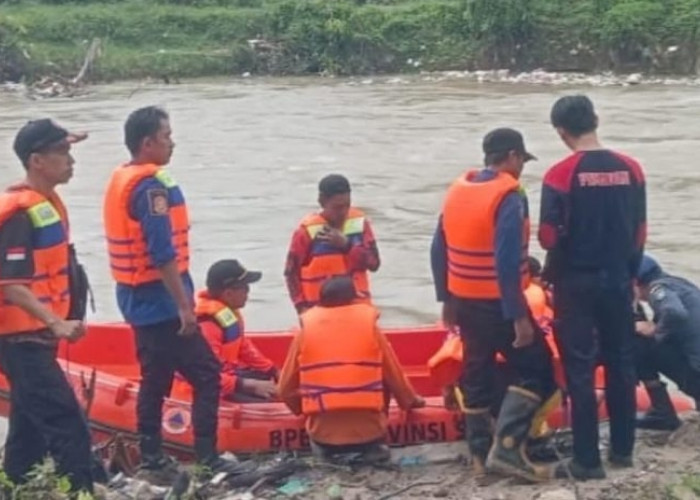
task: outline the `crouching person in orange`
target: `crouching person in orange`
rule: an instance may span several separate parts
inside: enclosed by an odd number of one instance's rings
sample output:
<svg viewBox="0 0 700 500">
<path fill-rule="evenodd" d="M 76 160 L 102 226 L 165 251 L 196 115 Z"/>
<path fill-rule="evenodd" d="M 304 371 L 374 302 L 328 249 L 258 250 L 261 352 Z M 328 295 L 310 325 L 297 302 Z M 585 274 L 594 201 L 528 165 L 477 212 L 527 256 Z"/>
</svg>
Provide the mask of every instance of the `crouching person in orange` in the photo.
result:
<svg viewBox="0 0 700 500">
<path fill-rule="evenodd" d="M 463 393 L 457 385 L 463 370 L 464 346 L 459 335 L 450 332 L 441 347 L 428 361 L 431 378 L 442 387 L 446 407 L 453 409 L 459 408 L 466 409 Z M 541 264 L 537 258 L 529 256 L 527 260 L 530 277 L 530 283 L 523 293 L 529 310 L 534 321 L 544 334 L 546 342 L 553 353 L 558 353 L 552 332 L 553 328 L 553 312 L 550 306 L 551 300 L 541 277 Z M 491 411 L 493 417 L 497 418 L 501 405 L 510 385 L 517 379 L 517 373 L 506 365 L 502 356 L 498 355 L 496 368 L 494 372 Z M 561 394 L 558 390 L 537 413 L 529 437 L 538 437 L 549 432 L 545 422 L 547 414 L 561 403 Z M 556 380 L 560 386 L 563 382 L 563 374 L 554 374 L 559 376 Z"/>
<path fill-rule="evenodd" d="M 389 449 L 384 443 L 387 430 L 386 408 L 389 394 L 395 397 L 400 407 L 407 410 L 424 406 L 424 400 L 416 394 L 403 373 L 393 350 L 377 326 L 378 311 L 371 305 L 357 302 L 357 296 L 351 277 L 334 277 L 321 286 L 320 304 L 301 315 L 301 330 L 294 339 L 280 376 L 279 389 L 280 397 L 295 414 L 303 414 L 306 418 L 306 426 L 314 453 L 323 458 L 331 458 L 335 455 L 349 453 L 361 453 L 365 462 L 373 463 L 384 462 L 390 459 Z"/>
<path fill-rule="evenodd" d="M 255 271 L 248 271 L 236 260 L 221 260 L 212 265 L 208 271 L 206 282 L 207 290 L 198 292 L 195 309 L 201 331 L 222 365 L 221 378 L 221 396 L 224 400 L 239 402 L 258 402 L 276 399 L 276 383 L 278 376 L 278 371 L 273 362 L 264 356 L 244 334 L 244 322 L 241 310 L 247 302 L 250 284 L 257 282 L 261 279 L 262 273 Z"/>
</svg>

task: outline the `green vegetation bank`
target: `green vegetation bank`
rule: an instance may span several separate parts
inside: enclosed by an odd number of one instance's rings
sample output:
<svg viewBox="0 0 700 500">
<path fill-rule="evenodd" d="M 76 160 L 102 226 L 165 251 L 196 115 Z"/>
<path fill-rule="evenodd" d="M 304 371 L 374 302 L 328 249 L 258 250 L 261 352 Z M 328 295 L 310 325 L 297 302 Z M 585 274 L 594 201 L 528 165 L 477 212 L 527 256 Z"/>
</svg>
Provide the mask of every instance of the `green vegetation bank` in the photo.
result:
<svg viewBox="0 0 700 500">
<path fill-rule="evenodd" d="M 168 78 L 212 75 L 329 73 L 338 75 L 456 69 L 463 70 L 506 68 L 518 71 L 542 68 L 552 71 L 603 71 L 696 74 L 700 55 L 700 0 L 111 0 L 0 0 L 0 80 L 36 79 L 44 75 L 76 76 L 91 40 L 100 38 L 102 50 L 89 76 L 92 81 L 144 77 Z"/>
</svg>

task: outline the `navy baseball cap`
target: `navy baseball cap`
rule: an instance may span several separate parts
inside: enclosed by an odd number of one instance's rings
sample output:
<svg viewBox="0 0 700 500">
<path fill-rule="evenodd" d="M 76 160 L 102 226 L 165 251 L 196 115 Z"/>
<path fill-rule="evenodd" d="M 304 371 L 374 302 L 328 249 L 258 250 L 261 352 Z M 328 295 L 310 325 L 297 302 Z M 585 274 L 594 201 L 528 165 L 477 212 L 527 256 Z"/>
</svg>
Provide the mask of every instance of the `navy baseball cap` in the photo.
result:
<svg viewBox="0 0 700 500">
<path fill-rule="evenodd" d="M 637 274 L 637 279 L 638 283 L 643 285 L 649 283 L 658 277 L 663 272 L 661 267 L 655 259 L 647 254 L 644 254 Z"/>
<path fill-rule="evenodd" d="M 258 271 L 248 271 L 236 259 L 227 259 L 218 261 L 211 266 L 208 271 L 206 281 L 207 288 L 210 292 L 223 290 L 227 288 L 232 288 L 257 282 L 262 278 L 262 273 Z"/>
<path fill-rule="evenodd" d="M 43 151 L 50 147 L 65 141 L 70 144 L 80 142 L 86 138 L 87 134 L 78 134 L 72 133 L 57 124 L 52 120 L 48 118 L 44 118 L 27 122 L 19 131 L 16 136 L 14 142 L 13 147 L 16 154 L 22 163 L 26 164 L 31 154 Z"/>
<path fill-rule="evenodd" d="M 491 131 L 484 137 L 482 145 L 484 154 L 490 154 L 514 151 L 518 152 L 524 156 L 525 161 L 536 160 L 535 156 L 527 151 L 522 134 L 516 130 L 511 128 L 498 128 Z"/>
</svg>

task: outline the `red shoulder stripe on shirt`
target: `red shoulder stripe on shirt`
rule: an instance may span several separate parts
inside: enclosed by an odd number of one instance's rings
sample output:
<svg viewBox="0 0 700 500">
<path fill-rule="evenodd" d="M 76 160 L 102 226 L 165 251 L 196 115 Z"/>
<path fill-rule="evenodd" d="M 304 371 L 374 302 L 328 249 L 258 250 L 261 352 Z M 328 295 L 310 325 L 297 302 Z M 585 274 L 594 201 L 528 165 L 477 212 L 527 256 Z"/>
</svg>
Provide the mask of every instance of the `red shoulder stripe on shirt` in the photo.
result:
<svg viewBox="0 0 700 500">
<path fill-rule="evenodd" d="M 557 191 L 567 193 L 571 190 L 572 179 L 582 154 L 581 152 L 576 152 L 551 167 L 546 173 L 544 177 L 543 183 Z"/>
<path fill-rule="evenodd" d="M 630 157 L 619 152 L 611 151 L 613 155 L 625 163 L 632 172 L 636 180 L 640 184 L 645 184 L 645 178 L 642 167 L 637 161 Z"/>
</svg>

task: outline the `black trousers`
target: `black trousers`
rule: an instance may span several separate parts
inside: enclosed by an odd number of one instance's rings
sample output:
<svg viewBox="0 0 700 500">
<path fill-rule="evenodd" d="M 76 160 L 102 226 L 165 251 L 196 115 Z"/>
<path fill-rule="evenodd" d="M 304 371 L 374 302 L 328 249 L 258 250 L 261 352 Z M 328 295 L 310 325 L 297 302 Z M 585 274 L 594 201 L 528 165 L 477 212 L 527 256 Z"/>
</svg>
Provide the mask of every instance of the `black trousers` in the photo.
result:
<svg viewBox="0 0 700 500">
<path fill-rule="evenodd" d="M 73 491 L 86 490 L 92 492 L 91 455 L 91 440 L 86 420 L 72 389 L 56 360 L 56 347 L 34 342 L 17 342 L 1 341 L 0 346 L 0 364 L 9 381 L 11 389 L 10 402 L 9 429 L 5 446 L 4 469 L 10 479 L 16 483 L 22 482 L 26 473 L 49 453 L 55 460 L 59 474 L 69 476 Z"/>
<path fill-rule="evenodd" d="M 464 346 L 464 369 L 461 384 L 468 408 L 487 408 L 500 401 L 499 386 L 498 380 L 508 379 L 510 383 L 528 390 L 545 399 L 555 391 L 556 387 L 552 363 L 552 354 L 544 338 L 544 334 L 533 321 L 536 333 L 534 342 L 529 346 L 517 349 L 512 346 L 515 336 L 513 322 L 503 319 L 500 301 L 486 300 L 457 299 L 457 322 L 459 326 Z M 505 373 L 497 378 L 496 353 L 501 353 L 506 359 Z"/>
<path fill-rule="evenodd" d="M 140 363 L 142 376 L 137 405 L 138 432 L 143 436 L 160 436 L 162 421 L 162 407 L 165 397 L 169 395 L 172 385 L 175 372 L 179 373 L 192 385 L 194 392 L 192 409 L 194 433 L 196 438 L 211 438 L 216 436 L 220 386 L 220 363 L 200 332 L 188 338 L 178 335 L 180 320 L 171 320 L 166 322 L 145 326 L 134 326 L 138 358 Z"/>
<path fill-rule="evenodd" d="M 610 436 L 611 452 L 625 456 L 632 454 L 635 440 L 636 380 L 634 361 L 634 318 L 632 302 L 632 281 L 605 282 L 596 274 L 570 274 L 555 282 L 554 310 L 555 316 L 555 333 L 564 366 L 568 390 L 571 400 L 574 447 L 574 457 L 579 464 L 586 467 L 596 467 L 600 465 L 598 412 L 594 385 L 594 372 L 600 360 L 605 368 L 605 397 L 610 419 Z"/>
<path fill-rule="evenodd" d="M 680 390 L 697 401 L 700 401 L 700 372 L 691 365 L 681 346 L 669 339 L 659 342 L 654 339 L 636 335 L 635 342 L 635 354 L 637 375 L 640 381 L 651 381 L 660 379 L 660 374 L 665 376 L 676 384 Z"/>
</svg>

